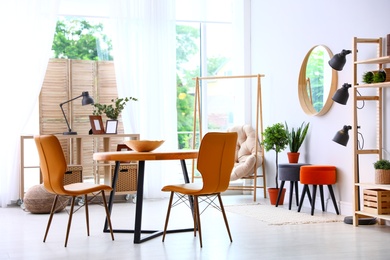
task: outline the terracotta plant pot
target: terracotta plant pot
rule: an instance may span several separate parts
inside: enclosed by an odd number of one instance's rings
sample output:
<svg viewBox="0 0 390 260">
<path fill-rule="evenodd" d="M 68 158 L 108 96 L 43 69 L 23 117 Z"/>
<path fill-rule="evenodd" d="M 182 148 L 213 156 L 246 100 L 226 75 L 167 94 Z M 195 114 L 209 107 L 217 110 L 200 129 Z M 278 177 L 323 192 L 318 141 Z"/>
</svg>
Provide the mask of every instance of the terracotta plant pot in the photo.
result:
<svg viewBox="0 0 390 260">
<path fill-rule="evenodd" d="M 288 152 L 287 154 L 289 163 L 298 163 L 299 159 L 299 157 L 300 153 L 298 152 L 294 153 L 296 152 Z"/>
<path fill-rule="evenodd" d="M 276 203 L 278 195 L 279 189 L 277 188 L 268 188 L 268 191 L 271 205 L 276 205 Z M 283 188 L 282 192 L 278 205 L 283 205 L 284 199 L 285 194 L 286 190 L 287 189 Z"/>
</svg>

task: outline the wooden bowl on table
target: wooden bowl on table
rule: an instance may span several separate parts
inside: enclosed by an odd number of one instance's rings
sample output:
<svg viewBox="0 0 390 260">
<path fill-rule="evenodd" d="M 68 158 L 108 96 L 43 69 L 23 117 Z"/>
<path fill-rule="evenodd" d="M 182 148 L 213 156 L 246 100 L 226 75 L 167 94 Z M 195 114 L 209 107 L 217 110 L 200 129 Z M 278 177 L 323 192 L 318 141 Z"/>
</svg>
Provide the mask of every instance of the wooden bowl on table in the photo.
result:
<svg viewBox="0 0 390 260">
<path fill-rule="evenodd" d="M 149 152 L 154 150 L 161 146 L 164 142 L 164 140 L 128 140 L 123 142 L 131 149 L 138 152 Z"/>
</svg>

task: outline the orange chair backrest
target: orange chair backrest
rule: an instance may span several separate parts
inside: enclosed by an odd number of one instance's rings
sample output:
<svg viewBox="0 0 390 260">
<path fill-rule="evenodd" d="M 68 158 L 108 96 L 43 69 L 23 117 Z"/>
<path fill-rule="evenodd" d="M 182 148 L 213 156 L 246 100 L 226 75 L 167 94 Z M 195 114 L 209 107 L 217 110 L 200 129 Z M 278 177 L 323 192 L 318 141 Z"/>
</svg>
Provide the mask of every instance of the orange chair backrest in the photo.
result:
<svg viewBox="0 0 390 260">
<path fill-rule="evenodd" d="M 66 193 L 63 186 L 64 176 L 67 168 L 67 164 L 65 158 L 61 145 L 57 137 L 53 135 L 42 135 L 40 136 L 35 136 L 34 139 L 38 150 L 40 162 L 40 167 L 43 179 L 44 186 L 46 190 L 52 193 L 61 195 L 65 195 Z"/>
<path fill-rule="evenodd" d="M 208 132 L 203 138 L 199 150 L 197 164 L 197 168 L 202 175 L 203 183 L 203 190 L 199 193 L 205 194 L 209 193 L 211 194 L 225 191 L 229 186 L 231 172 L 234 166 L 237 137 L 237 132 L 223 133 Z"/>
</svg>

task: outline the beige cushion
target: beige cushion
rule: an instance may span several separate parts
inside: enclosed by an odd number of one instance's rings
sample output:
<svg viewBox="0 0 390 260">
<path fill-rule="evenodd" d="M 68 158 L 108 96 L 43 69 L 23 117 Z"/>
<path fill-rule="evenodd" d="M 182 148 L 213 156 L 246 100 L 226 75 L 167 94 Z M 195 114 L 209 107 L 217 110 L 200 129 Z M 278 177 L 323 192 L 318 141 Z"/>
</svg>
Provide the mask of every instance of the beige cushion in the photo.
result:
<svg viewBox="0 0 390 260">
<path fill-rule="evenodd" d="M 255 139 L 255 131 L 252 126 L 248 125 L 242 125 L 240 126 L 235 126 L 229 129 L 228 128 L 228 132 L 237 132 L 238 134 L 237 144 L 236 148 L 235 165 L 232 172 L 230 180 L 237 180 L 243 177 L 253 174 L 254 170 L 255 162 L 258 168 L 262 163 L 262 156 L 260 147 L 259 143 Z M 258 147 L 258 151 L 256 156 L 256 149 L 255 144 L 257 143 Z"/>
</svg>

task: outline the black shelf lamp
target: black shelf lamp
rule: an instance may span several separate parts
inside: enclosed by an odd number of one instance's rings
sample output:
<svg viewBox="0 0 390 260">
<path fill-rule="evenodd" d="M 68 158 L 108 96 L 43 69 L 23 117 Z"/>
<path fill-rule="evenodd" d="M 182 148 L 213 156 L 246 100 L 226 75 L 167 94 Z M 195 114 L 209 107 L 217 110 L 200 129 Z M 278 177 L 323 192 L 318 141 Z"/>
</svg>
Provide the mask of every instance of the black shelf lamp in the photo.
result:
<svg viewBox="0 0 390 260">
<path fill-rule="evenodd" d="M 338 71 L 341 71 L 343 68 L 346 62 L 346 55 L 350 54 L 353 51 L 349 50 L 344 50 L 344 48 L 341 52 L 335 55 L 329 60 L 328 64 L 334 69 Z"/>
<path fill-rule="evenodd" d="M 349 138 L 349 136 L 348 131 L 352 129 L 353 128 L 349 125 L 344 125 L 342 129 L 338 131 L 332 140 L 337 143 L 341 145 L 346 146 L 348 142 Z"/>
<path fill-rule="evenodd" d="M 348 89 L 352 86 L 350 85 L 352 84 L 344 83 L 341 88 L 336 91 L 332 98 L 332 100 L 340 104 L 345 105 L 346 105 L 349 97 Z"/>
<path fill-rule="evenodd" d="M 63 109 L 63 105 L 77 99 L 82 97 L 82 106 L 88 105 L 90 104 L 94 104 L 94 101 L 92 97 L 90 97 L 88 92 L 87 91 L 83 91 L 81 95 L 64 102 L 59 105 L 63 114 L 66 123 L 68 128 L 68 131 L 63 133 L 65 135 L 75 135 L 78 133 L 72 131 L 69 124 L 64 111 Z"/>
</svg>

